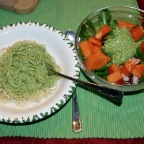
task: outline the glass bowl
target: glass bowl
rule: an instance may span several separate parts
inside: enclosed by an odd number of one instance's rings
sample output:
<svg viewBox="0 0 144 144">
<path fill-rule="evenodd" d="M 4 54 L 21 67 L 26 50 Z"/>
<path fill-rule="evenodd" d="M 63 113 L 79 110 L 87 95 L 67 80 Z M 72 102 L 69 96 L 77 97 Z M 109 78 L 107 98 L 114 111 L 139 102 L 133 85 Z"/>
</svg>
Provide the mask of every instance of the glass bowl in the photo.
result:
<svg viewBox="0 0 144 144">
<path fill-rule="evenodd" d="M 93 12 L 86 17 L 80 24 L 77 30 L 76 35 L 75 42 L 75 46 L 77 51 L 77 55 L 79 60 L 80 66 L 81 68 L 84 72 L 90 79 L 96 83 L 101 85 L 104 86 L 112 88 L 126 92 L 136 91 L 144 89 L 144 83 L 141 83 L 129 85 L 124 84 L 124 85 L 117 84 L 111 83 L 97 75 L 96 74 L 95 72 L 86 68 L 84 60 L 83 60 L 81 55 L 79 51 L 80 47 L 79 46 L 79 42 L 83 41 L 83 39 L 81 36 L 81 31 L 82 31 L 84 27 L 82 26 L 86 24 L 87 20 L 90 20 L 93 24 L 95 27 L 99 26 L 98 17 L 99 13 L 103 10 L 107 9 L 111 12 L 112 18 L 112 20 L 120 20 L 134 23 L 135 24 L 141 25 L 144 24 L 144 19 L 142 24 L 142 16 L 140 16 L 144 14 L 144 11 L 140 9 L 132 7 L 126 6 L 111 6 L 109 7 L 102 8 L 98 10 Z M 90 32 L 92 30 L 87 26 L 86 25 L 87 32 Z"/>
</svg>

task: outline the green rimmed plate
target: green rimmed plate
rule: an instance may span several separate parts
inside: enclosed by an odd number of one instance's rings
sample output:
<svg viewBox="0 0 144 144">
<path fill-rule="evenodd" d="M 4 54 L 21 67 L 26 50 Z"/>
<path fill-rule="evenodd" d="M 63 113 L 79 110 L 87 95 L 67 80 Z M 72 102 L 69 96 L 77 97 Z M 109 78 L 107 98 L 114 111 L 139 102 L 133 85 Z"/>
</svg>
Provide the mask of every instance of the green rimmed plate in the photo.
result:
<svg viewBox="0 0 144 144">
<path fill-rule="evenodd" d="M 10 25 L 7 26 L 0 29 L 0 49 L 10 46 L 15 43 L 19 41 L 26 40 L 33 40 L 37 42 L 38 43 L 46 45 L 46 49 L 54 58 L 57 64 L 61 67 L 64 74 L 77 78 L 79 77 L 79 73 L 80 71 L 77 60 L 76 53 L 75 49 L 71 43 L 65 36 L 62 32 L 51 26 L 44 24 L 28 22 L 27 23 L 23 22 L 22 23 L 18 23 Z M 58 80 L 56 89 L 50 94 L 49 94 L 47 98 L 43 98 L 40 103 L 32 103 L 25 107 L 19 107 L 17 106 L 13 103 L 8 103 L 6 104 L 0 103 L 0 120 L 1 122 L 12 123 L 21 123 L 34 122 L 38 120 L 40 120 L 53 114 L 62 107 L 63 107 L 65 103 L 69 100 L 76 86 L 75 83 L 69 80 L 60 78 L 62 79 Z"/>
</svg>

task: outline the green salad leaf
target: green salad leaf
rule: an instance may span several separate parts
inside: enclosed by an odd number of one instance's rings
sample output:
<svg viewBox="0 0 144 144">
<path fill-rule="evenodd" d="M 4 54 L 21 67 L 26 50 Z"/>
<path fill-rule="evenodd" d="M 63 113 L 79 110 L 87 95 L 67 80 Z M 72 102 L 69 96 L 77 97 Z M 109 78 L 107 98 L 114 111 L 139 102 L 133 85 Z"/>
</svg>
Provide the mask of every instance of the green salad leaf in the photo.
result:
<svg viewBox="0 0 144 144">
<path fill-rule="evenodd" d="M 86 24 L 90 27 L 88 28 L 91 28 L 92 31 L 95 35 L 96 31 L 95 27 L 91 20 L 87 19 L 87 20 Z"/>
<path fill-rule="evenodd" d="M 108 70 L 111 63 L 108 63 L 107 65 L 99 69 L 93 71 L 96 73 L 96 74 L 102 78 L 106 79 L 106 78 L 108 74 Z"/>
<path fill-rule="evenodd" d="M 96 32 L 96 31 L 95 27 L 91 20 L 87 19 L 86 23 L 81 26 L 80 34 L 80 38 L 83 40 L 87 40 L 89 37 L 93 36 Z"/>
<path fill-rule="evenodd" d="M 144 73 L 143 73 L 141 78 L 139 79 L 139 83 L 140 83 L 144 82 Z"/>
<path fill-rule="evenodd" d="M 81 27 L 80 34 L 81 35 L 79 35 L 82 40 L 87 40 L 88 36 L 89 38 L 90 36 L 87 31 L 86 25 L 84 23 Z"/>
<path fill-rule="evenodd" d="M 111 24 L 111 20 L 112 16 L 111 13 L 108 9 L 104 9 L 106 10 L 103 10 L 99 13 L 98 18 L 100 28 L 101 27 L 106 24 L 109 25 L 111 25 L 110 22 Z"/>
<path fill-rule="evenodd" d="M 140 47 L 139 46 L 136 50 L 136 56 L 143 61 L 144 61 L 144 51 L 143 53 Z"/>
</svg>

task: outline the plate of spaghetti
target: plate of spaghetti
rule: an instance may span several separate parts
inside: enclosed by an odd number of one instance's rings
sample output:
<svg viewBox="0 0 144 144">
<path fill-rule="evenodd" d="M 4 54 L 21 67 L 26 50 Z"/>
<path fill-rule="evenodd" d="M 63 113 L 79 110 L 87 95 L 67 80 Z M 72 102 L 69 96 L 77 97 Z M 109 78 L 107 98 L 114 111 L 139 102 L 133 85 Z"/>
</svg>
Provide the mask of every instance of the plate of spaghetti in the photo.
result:
<svg viewBox="0 0 144 144">
<path fill-rule="evenodd" d="M 0 122 L 19 124 L 24 123 L 34 122 L 42 119 L 56 113 L 60 109 L 63 107 L 66 102 L 70 99 L 73 92 L 76 86 L 74 82 L 60 77 L 55 75 L 48 75 L 48 70 L 46 67 L 46 63 L 51 64 L 56 71 L 60 72 L 73 77 L 78 78 L 80 70 L 78 64 L 75 49 L 74 47 L 61 31 L 51 26 L 44 24 L 29 22 L 22 22 L 6 26 L 0 29 L 0 108 Z"/>
</svg>

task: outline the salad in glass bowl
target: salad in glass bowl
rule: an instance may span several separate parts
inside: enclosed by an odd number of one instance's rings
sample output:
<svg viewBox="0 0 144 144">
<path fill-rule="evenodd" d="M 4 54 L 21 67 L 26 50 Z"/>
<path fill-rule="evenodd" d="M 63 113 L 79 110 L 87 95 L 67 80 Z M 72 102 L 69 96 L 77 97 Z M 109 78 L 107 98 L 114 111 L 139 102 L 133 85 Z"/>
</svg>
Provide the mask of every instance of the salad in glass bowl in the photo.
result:
<svg viewBox="0 0 144 144">
<path fill-rule="evenodd" d="M 129 91 L 133 91 L 140 90 L 144 88 L 144 26 L 143 28 L 144 19 L 142 19 L 141 15 L 144 11 L 136 8 L 124 6 L 113 6 L 111 7 L 107 7 L 96 11 L 89 15 L 83 20 L 78 28 L 76 36 L 76 45 L 78 56 L 80 60 L 81 67 L 84 71 L 88 77 L 98 84 L 128 92 Z"/>
</svg>

